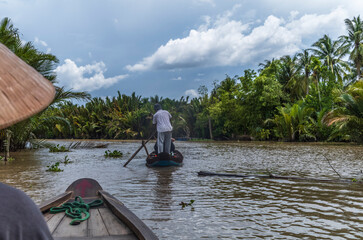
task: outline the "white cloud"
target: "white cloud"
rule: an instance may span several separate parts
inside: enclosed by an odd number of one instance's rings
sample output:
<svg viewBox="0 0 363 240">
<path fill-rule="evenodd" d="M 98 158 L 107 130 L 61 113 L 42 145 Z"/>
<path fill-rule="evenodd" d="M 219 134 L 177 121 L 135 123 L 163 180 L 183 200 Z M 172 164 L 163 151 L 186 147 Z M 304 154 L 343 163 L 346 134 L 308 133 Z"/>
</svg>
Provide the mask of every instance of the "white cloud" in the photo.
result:
<svg viewBox="0 0 363 240">
<path fill-rule="evenodd" d="M 172 78 L 172 80 L 177 80 L 178 81 L 182 80 L 182 77 L 179 76 L 179 77 Z"/>
<path fill-rule="evenodd" d="M 306 14 L 298 18 L 299 12 L 292 11 L 288 20 L 271 15 L 267 17 L 263 23 L 252 29 L 250 24 L 245 24 L 240 21 L 232 20 L 231 18 L 233 14 L 240 6 L 236 5 L 233 9 L 218 17 L 213 21 L 210 17 L 204 17 L 206 23 L 197 28 L 190 31 L 188 36 L 184 38 L 171 39 L 166 44 L 159 47 L 156 52 L 150 56 L 146 57 L 137 64 L 125 66 L 130 71 L 144 71 L 152 69 L 177 69 L 195 67 L 226 66 L 234 66 L 259 61 L 273 57 L 278 57 L 292 54 L 304 47 L 303 41 L 307 38 L 316 37 L 316 40 L 324 35 L 328 29 L 330 33 L 341 35 L 344 30 L 344 19 L 348 17 L 347 11 L 341 7 L 337 7 L 327 14 Z"/>
<path fill-rule="evenodd" d="M 297 11 L 291 11 L 290 14 L 289 20 L 292 21 L 293 20 L 298 16 L 299 12 Z"/>
<path fill-rule="evenodd" d="M 51 48 L 49 48 L 47 43 L 45 41 L 41 40 L 37 37 L 35 37 L 34 44 L 39 44 L 47 49 L 46 52 L 49 53 L 51 52 Z"/>
<path fill-rule="evenodd" d="M 214 1 L 215 0 L 194 0 L 196 4 L 208 4 L 212 6 L 212 7 L 216 7 L 216 5 Z"/>
<path fill-rule="evenodd" d="M 192 89 L 188 89 L 190 90 L 186 90 L 184 94 L 187 96 L 190 96 L 192 98 L 198 97 L 199 95 L 197 91 L 198 90 Z"/>
<path fill-rule="evenodd" d="M 125 78 L 129 75 L 120 75 L 108 78 L 104 77 L 104 72 L 107 71 L 106 66 L 102 61 L 91 65 L 90 64 L 83 66 L 77 66 L 75 62 L 69 59 L 66 59 L 64 64 L 56 68 L 57 77 L 61 85 L 63 85 L 73 89 L 77 91 L 91 91 L 112 86 L 120 80 Z"/>
<path fill-rule="evenodd" d="M 45 47 L 49 46 L 48 45 L 46 42 L 41 40 L 37 37 L 35 37 L 34 43 L 38 43 Z"/>
<path fill-rule="evenodd" d="M 307 14 L 303 15 L 300 19 L 296 19 L 286 24 L 286 28 L 289 29 L 292 34 L 302 37 L 314 34 L 315 33 L 321 33 L 321 37 L 328 32 L 340 35 L 344 33 L 345 30 L 344 19 L 349 17 L 348 13 L 344 8 L 338 7 L 333 11 L 329 14 L 323 15 L 311 14 Z"/>
</svg>

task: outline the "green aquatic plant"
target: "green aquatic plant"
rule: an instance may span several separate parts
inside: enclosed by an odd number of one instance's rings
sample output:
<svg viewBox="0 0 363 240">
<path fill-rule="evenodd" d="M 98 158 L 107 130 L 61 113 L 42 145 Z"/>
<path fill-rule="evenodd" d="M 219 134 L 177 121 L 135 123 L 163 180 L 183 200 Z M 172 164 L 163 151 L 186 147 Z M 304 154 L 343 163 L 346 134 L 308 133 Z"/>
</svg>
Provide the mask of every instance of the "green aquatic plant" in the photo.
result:
<svg viewBox="0 0 363 240">
<path fill-rule="evenodd" d="M 9 157 L 6 159 L 5 157 L 1 156 L 0 157 L 0 161 L 4 161 L 11 162 L 15 160 L 13 157 Z"/>
<path fill-rule="evenodd" d="M 68 155 L 66 155 L 63 162 L 62 163 L 66 165 L 67 164 L 71 163 L 74 161 L 70 161 L 70 158 L 69 160 Z"/>
<path fill-rule="evenodd" d="M 196 200 L 190 200 L 190 202 L 188 203 L 183 202 L 183 201 L 178 204 L 182 206 L 182 209 L 186 207 L 187 206 L 192 206 L 195 201 Z"/>
<path fill-rule="evenodd" d="M 53 146 L 49 147 L 49 152 L 69 152 L 69 149 L 64 146 L 60 146 L 58 143 L 56 146 Z"/>
<path fill-rule="evenodd" d="M 61 172 L 65 170 L 59 168 L 59 166 L 60 162 L 55 162 L 57 163 L 47 166 L 49 168 L 45 171 L 57 172 Z"/>
<path fill-rule="evenodd" d="M 112 153 L 110 150 L 106 150 L 105 153 L 105 155 L 103 156 L 108 157 L 115 157 L 113 158 L 122 157 L 123 155 L 123 153 L 117 150 L 114 150 Z"/>
</svg>

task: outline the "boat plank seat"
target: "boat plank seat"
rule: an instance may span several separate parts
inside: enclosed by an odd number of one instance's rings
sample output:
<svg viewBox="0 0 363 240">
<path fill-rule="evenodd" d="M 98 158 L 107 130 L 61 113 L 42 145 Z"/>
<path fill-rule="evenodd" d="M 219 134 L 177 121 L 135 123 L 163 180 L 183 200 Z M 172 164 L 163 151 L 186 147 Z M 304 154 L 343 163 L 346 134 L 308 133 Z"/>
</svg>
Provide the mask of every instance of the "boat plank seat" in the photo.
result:
<svg viewBox="0 0 363 240">
<path fill-rule="evenodd" d="M 107 208 L 98 208 L 96 209 L 90 209 L 90 218 L 76 226 L 69 225 L 72 219 L 68 217 L 66 217 L 64 213 L 59 213 L 55 214 L 47 213 L 44 216 L 50 230 L 54 239 L 107 239 L 129 239 L 138 239 L 127 226 L 123 223 Z"/>
</svg>

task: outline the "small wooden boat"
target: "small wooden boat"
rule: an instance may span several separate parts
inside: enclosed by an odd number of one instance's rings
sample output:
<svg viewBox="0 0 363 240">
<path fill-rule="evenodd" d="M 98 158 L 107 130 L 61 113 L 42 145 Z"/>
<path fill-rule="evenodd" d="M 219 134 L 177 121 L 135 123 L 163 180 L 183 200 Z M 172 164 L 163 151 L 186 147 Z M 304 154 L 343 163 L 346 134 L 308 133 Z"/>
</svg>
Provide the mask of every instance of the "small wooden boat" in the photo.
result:
<svg viewBox="0 0 363 240">
<path fill-rule="evenodd" d="M 65 192 L 52 199 L 42 203 L 39 207 L 42 212 L 54 239 L 77 239 L 81 240 L 92 239 L 125 239 L 129 240 L 134 239 L 140 239 L 151 240 L 158 239 L 156 235 L 133 213 L 130 210 L 114 197 L 102 189 L 97 181 L 89 178 L 84 178 L 75 181 L 67 188 Z M 79 223 L 79 225 L 69 225 L 73 219 L 66 216 L 63 212 L 55 214 L 50 213 L 50 209 L 54 207 L 58 207 L 65 203 L 73 202 L 78 195 L 86 203 L 90 203 L 96 200 L 102 205 L 89 209 L 89 218 Z"/>
<path fill-rule="evenodd" d="M 175 150 L 173 155 L 172 155 L 165 153 L 155 154 L 157 153 L 153 152 L 147 156 L 146 161 L 146 165 L 150 167 L 155 167 L 174 166 L 181 166 L 183 162 L 183 156 L 179 151 Z"/>
</svg>

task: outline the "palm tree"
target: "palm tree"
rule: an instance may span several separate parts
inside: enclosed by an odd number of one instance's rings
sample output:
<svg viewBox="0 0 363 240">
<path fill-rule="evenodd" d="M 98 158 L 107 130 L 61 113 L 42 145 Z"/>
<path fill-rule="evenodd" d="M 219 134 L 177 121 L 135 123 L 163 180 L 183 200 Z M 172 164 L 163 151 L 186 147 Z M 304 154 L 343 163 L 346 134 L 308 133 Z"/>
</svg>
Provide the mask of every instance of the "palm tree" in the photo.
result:
<svg viewBox="0 0 363 240">
<path fill-rule="evenodd" d="M 325 35 L 312 45 L 315 48 L 308 49 L 311 51 L 322 61 L 323 65 L 327 66 L 327 67 L 330 72 L 338 82 L 342 83 L 344 75 L 350 70 L 349 66 L 347 62 L 343 60 L 344 56 L 348 53 L 349 50 L 344 43 L 342 39 L 336 40 L 338 41 L 334 41 L 326 35 Z"/>
<path fill-rule="evenodd" d="M 318 93 L 318 99 L 320 108 L 320 112 L 322 110 L 321 101 L 320 82 L 320 80 L 324 74 L 327 70 L 327 66 L 323 66 L 321 62 L 317 57 L 313 56 L 311 59 L 311 63 L 309 67 L 312 69 L 312 77 L 311 75 L 312 80 L 316 85 L 316 86 Z"/>
<path fill-rule="evenodd" d="M 0 21 L 0 42 L 9 48 L 10 50 L 14 51 L 15 47 L 19 45 L 21 45 L 21 41 L 19 37 L 18 29 L 14 28 L 14 27 L 9 18 L 5 18 Z"/>
<path fill-rule="evenodd" d="M 266 76 L 276 75 L 279 69 L 280 61 L 273 58 L 270 62 L 270 60 L 265 60 L 264 63 L 260 63 L 259 66 L 259 67 L 263 67 L 258 70 L 260 73 L 260 75 L 268 75 Z"/>
<path fill-rule="evenodd" d="M 363 21 L 361 21 L 360 16 L 356 17 L 358 18 L 354 17 L 353 20 L 347 19 L 345 19 L 345 24 L 348 31 L 348 35 L 345 35 L 341 36 L 341 40 L 342 39 L 347 43 L 347 47 L 352 50 L 351 51 L 349 58 L 354 62 L 356 68 L 357 74 L 357 78 L 358 80 L 361 76 L 361 69 L 363 61 Z"/>
<path fill-rule="evenodd" d="M 302 84 L 305 86 L 305 95 L 307 95 L 309 94 L 310 76 L 312 70 L 311 67 L 311 63 L 312 57 L 309 53 L 309 50 L 306 49 L 296 55 L 298 59 L 298 63 L 297 63 L 299 67 L 303 72 L 304 75 Z"/>
<path fill-rule="evenodd" d="M 54 83 L 56 75 L 55 76 L 54 71 L 56 64 L 60 61 L 54 55 L 50 54 L 43 53 L 38 51 L 31 42 L 27 42 L 23 44 L 19 36 L 18 30 L 14 27 L 9 18 L 3 18 L 0 23 L 0 42 L 6 46 L 20 58 L 24 61 L 31 66 L 46 78 Z"/>
<path fill-rule="evenodd" d="M 18 30 L 14 27 L 9 18 L 5 18 L 0 21 L 0 42 L 4 44 L 19 57 L 54 84 L 56 77 L 54 70 L 58 61 L 55 55 L 43 53 L 37 50 L 31 42 L 22 43 Z M 39 123 L 39 118 L 44 111 L 28 119 L 10 127 L 9 130 L 13 132 L 12 146 L 10 147 L 14 150 L 25 147 L 25 142 L 35 136 L 33 133 L 37 125 L 37 120 Z M 56 94 L 52 104 L 56 104 L 69 99 L 89 99 L 90 95 L 83 92 L 79 92 L 65 91 L 63 87 L 59 87 L 55 86 L 56 90 Z M 3 143 L 0 138 L 0 148 Z"/>
<path fill-rule="evenodd" d="M 298 60 L 296 56 L 294 56 L 292 57 L 287 55 L 282 57 L 279 62 L 279 69 L 276 76 L 278 81 L 284 86 L 286 86 L 290 80 L 294 78 L 299 72 L 300 69 L 298 68 L 297 61 Z"/>
<path fill-rule="evenodd" d="M 290 141 L 294 141 L 298 138 L 302 140 L 308 138 L 314 138 L 313 134 L 310 134 L 307 127 L 308 125 L 307 123 L 313 111 L 311 108 L 304 106 L 302 101 L 300 101 L 292 106 L 288 105 L 284 107 L 278 107 L 279 114 L 275 115 L 274 118 L 265 120 L 265 123 L 273 123 L 275 126 L 275 134 L 280 138 Z"/>
<path fill-rule="evenodd" d="M 263 63 L 259 63 L 259 64 L 258 66 L 262 68 L 258 69 L 259 72 L 261 72 L 265 69 L 271 66 L 275 60 L 274 58 L 271 60 L 264 60 L 264 61 Z"/>
<path fill-rule="evenodd" d="M 55 82 L 56 75 L 54 71 L 55 68 L 59 61 L 56 56 L 38 51 L 31 42 L 27 42 L 24 44 L 14 46 L 13 52 L 24 61 L 29 65 L 31 66 L 37 71 L 54 84 Z"/>
<path fill-rule="evenodd" d="M 323 120 L 328 126 L 335 124 L 340 130 L 350 132 L 351 138 L 355 138 L 360 141 L 363 141 L 363 80 L 359 80 L 348 88 L 347 91 L 342 93 L 338 99 L 340 103 L 340 106 L 334 109 L 327 114 L 325 116 Z"/>
<path fill-rule="evenodd" d="M 277 80 L 283 85 L 285 92 L 288 92 L 293 99 L 299 99 L 305 95 L 306 86 L 305 81 L 305 79 L 300 74 L 301 68 L 302 68 L 300 64 L 299 63 L 299 59 L 297 55 L 293 56 L 294 57 L 286 56 L 282 57 L 279 62 L 279 67 L 277 72 L 276 75 Z"/>
</svg>

